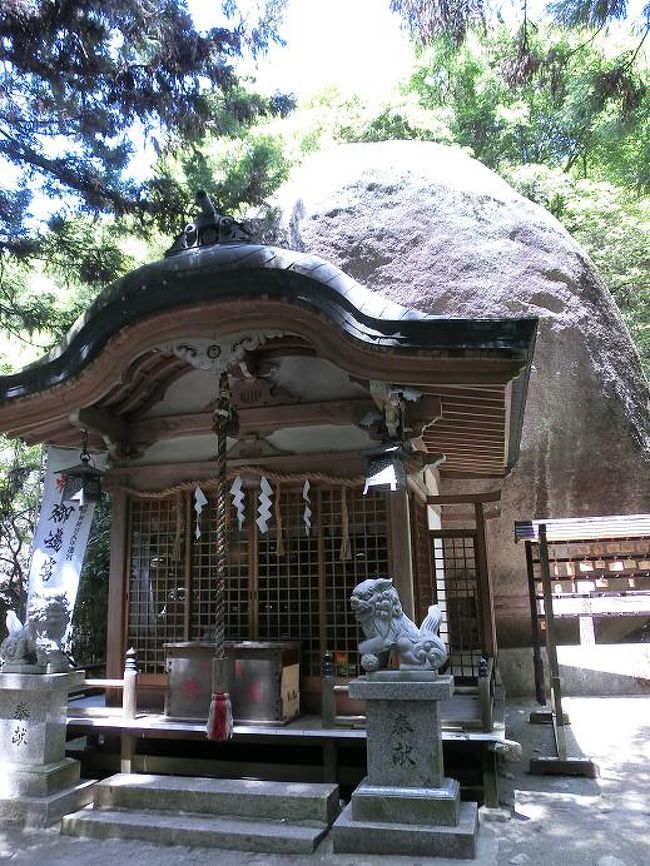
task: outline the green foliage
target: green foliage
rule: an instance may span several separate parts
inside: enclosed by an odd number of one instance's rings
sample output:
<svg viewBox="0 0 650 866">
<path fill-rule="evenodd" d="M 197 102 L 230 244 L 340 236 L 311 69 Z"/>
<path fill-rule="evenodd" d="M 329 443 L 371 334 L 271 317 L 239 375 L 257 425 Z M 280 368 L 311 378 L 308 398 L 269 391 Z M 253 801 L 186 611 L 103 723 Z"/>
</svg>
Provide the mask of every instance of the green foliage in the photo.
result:
<svg viewBox="0 0 650 866">
<path fill-rule="evenodd" d="M 337 139 L 352 142 L 371 142 L 400 139 L 409 139 L 433 141 L 450 145 L 454 141 L 449 125 L 449 112 L 441 105 L 435 110 L 426 109 L 410 94 L 399 100 L 394 100 L 381 107 L 378 111 L 366 112 L 353 123 L 339 121 L 335 132 Z"/>
<path fill-rule="evenodd" d="M 562 0 L 549 4 L 550 10 L 558 22 L 568 26 L 591 27 L 600 27 L 609 21 L 622 19 L 626 17 L 628 6 L 627 0 Z"/>
<path fill-rule="evenodd" d="M 256 54 L 278 38 L 277 28 L 286 0 L 266 0 L 260 20 L 245 20 L 232 0 L 222 3 L 230 24 L 202 33 L 197 32 L 182 0 L 90 0 L 84 3 L 38 1 L 5 3 L 0 6 L 0 83 L 4 97 L 0 106 L 0 161 L 7 181 L 0 195 L 0 315 L 13 331 L 50 328 L 57 332 L 63 323 L 49 317 L 50 299 L 34 294 L 24 269 L 35 266 L 42 274 L 96 289 L 131 265 L 118 240 L 125 230 L 146 235 L 182 225 L 190 197 L 159 177 L 152 183 L 135 181 L 129 165 L 137 143 L 147 141 L 161 156 L 191 147 L 206 134 L 227 134 L 266 111 L 287 111 L 282 99 L 262 100 L 242 91 L 232 64 L 246 49 Z M 49 199 L 56 214 L 45 228 L 32 213 L 34 192 Z M 89 230 L 88 219 L 110 214 L 118 221 L 110 228 L 100 221 Z M 264 184 L 259 176 L 242 188 L 260 189 Z"/>
<path fill-rule="evenodd" d="M 290 165 L 281 138 L 258 129 L 236 137 L 205 138 L 200 147 L 196 146 L 187 153 L 161 162 L 158 167 L 158 182 L 164 186 L 166 195 L 176 195 L 183 198 L 187 205 L 187 190 L 207 189 L 219 211 L 235 214 L 247 206 L 260 204 L 286 179 Z M 174 234 L 179 230 L 176 224 Z"/>
<path fill-rule="evenodd" d="M 649 188 L 648 162 L 650 143 L 650 99 L 640 59 L 627 50 L 610 56 L 608 47 L 594 40 L 586 44 L 582 35 L 554 29 L 530 29 L 525 38 L 500 28 L 481 38 L 473 33 L 458 49 L 447 39 L 439 39 L 422 55 L 411 83 L 423 106 L 436 111 L 445 106 L 452 111 L 451 130 L 456 142 L 471 149 L 476 157 L 496 171 L 509 164 L 545 164 L 588 176 L 594 176 L 641 189 Z"/>
<path fill-rule="evenodd" d="M 216 191 L 220 205 L 228 210 L 259 202 L 286 177 L 287 165 L 277 139 L 264 134 L 246 135 L 258 119 L 285 116 L 294 104 L 282 94 L 262 98 L 238 82 L 232 64 L 248 47 L 254 55 L 277 38 L 277 26 L 286 0 L 267 0 L 261 19 L 244 21 L 235 2 L 224 3 L 232 25 L 197 34 L 181 0 L 126 0 L 80 3 L 38 1 L 29 3 L 5 3 L 0 8 L 0 41 L 2 101 L 0 108 L 0 162 L 9 181 L 0 194 L 0 318 L 5 335 L 12 335 L 11 349 L 0 360 L 5 373 L 34 358 L 16 347 L 29 336 L 46 350 L 109 281 L 162 252 L 189 217 L 193 191 L 201 185 Z M 29 551 L 37 508 L 41 448 L 29 449 L 2 439 L 0 450 L 0 607 L 24 607 Z M 110 509 L 105 505 L 97 509 L 82 575 L 71 640 L 79 662 L 89 663 L 104 660 Z M 147 140 L 159 157 L 153 176 L 136 183 L 128 166 L 136 144 Z M 32 193 L 46 194 L 55 211 L 45 224 L 32 214 Z"/>
<path fill-rule="evenodd" d="M 420 44 L 427 45 L 438 36 L 445 35 L 452 39 L 455 44 L 461 44 L 471 26 L 485 23 L 485 0 L 391 0 L 390 9 L 401 16 L 406 27 Z"/>
<path fill-rule="evenodd" d="M 30 548 L 38 506 L 38 502 L 41 489 L 41 447 L 28 447 L 17 441 L 10 441 L 0 435 L 0 620 L 4 623 L 6 610 L 13 609 L 18 611 L 20 618 L 24 619 Z"/>
<path fill-rule="evenodd" d="M 88 544 L 81 574 L 78 593 L 73 616 L 71 635 L 71 651 L 77 665 L 87 667 L 104 664 L 106 657 L 106 641 L 110 548 L 110 534 L 112 506 L 110 498 L 105 495 L 100 503 L 96 505 Z"/>
</svg>

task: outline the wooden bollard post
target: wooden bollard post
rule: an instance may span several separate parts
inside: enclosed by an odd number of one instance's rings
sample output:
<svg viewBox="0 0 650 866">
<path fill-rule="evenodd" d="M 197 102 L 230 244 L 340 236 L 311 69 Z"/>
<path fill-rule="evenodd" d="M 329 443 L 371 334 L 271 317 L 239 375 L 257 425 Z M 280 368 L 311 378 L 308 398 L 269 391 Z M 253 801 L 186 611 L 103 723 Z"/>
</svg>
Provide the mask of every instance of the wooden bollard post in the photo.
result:
<svg viewBox="0 0 650 866">
<path fill-rule="evenodd" d="M 123 703 L 123 715 L 125 719 L 135 719 L 137 708 L 137 664 L 136 653 L 134 649 L 130 648 L 126 654 L 124 674 Z"/>
<path fill-rule="evenodd" d="M 334 728 L 336 725 L 336 700 L 334 691 L 334 687 L 336 682 L 336 669 L 333 655 L 329 652 L 325 652 L 322 660 L 321 679 L 321 701 L 322 723 L 322 728 Z"/>
<path fill-rule="evenodd" d="M 124 675 L 122 712 L 124 720 L 132 720 L 136 718 L 137 702 L 137 663 L 135 650 L 131 648 L 126 652 Z M 132 764 L 135 751 L 135 744 L 134 735 L 126 730 L 122 730 L 121 737 L 121 773 L 132 773 Z"/>
</svg>

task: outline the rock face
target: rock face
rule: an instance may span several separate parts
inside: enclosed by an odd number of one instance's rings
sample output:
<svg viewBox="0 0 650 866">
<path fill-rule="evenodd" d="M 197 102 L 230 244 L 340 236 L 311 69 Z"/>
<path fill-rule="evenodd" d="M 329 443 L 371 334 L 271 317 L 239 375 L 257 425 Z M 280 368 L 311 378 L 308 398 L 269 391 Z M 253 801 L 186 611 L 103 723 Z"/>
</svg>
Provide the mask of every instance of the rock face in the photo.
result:
<svg viewBox="0 0 650 866">
<path fill-rule="evenodd" d="M 540 324 L 518 465 L 503 484 L 501 517 L 490 521 L 490 561 L 496 585 L 497 609 L 512 611 L 507 617 L 500 616 L 499 638 L 502 645 L 528 642 L 530 632 L 523 548 L 512 543 L 514 519 L 650 512 L 650 397 L 636 352 L 617 309 L 588 256 L 548 212 L 519 195 L 501 178 L 459 150 L 425 142 L 396 142 L 345 145 L 310 158 L 297 170 L 272 203 L 277 209 L 271 240 L 280 245 L 320 255 L 383 296 L 428 313 L 478 317 L 537 316 Z"/>
</svg>

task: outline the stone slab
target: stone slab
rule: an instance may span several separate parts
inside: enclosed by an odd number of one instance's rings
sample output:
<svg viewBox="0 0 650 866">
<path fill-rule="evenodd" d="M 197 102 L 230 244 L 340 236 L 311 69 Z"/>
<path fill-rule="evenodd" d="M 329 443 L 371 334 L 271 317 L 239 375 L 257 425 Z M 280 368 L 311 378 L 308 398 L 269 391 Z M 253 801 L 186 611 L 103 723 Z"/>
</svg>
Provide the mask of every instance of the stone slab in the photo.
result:
<svg viewBox="0 0 650 866">
<path fill-rule="evenodd" d="M 293 824 L 285 821 L 273 820 L 264 821 L 228 816 L 213 816 L 150 811 L 144 812 L 101 810 L 84 810 L 64 816 L 60 831 L 65 835 L 80 836 L 98 839 L 114 838 L 119 839 L 135 839 L 158 844 L 194 847 L 211 847 L 260 853 L 301 854 L 311 854 L 328 830 L 327 825 L 317 823 Z"/>
<path fill-rule="evenodd" d="M 433 702 L 448 700 L 452 697 L 454 688 L 453 677 L 449 676 L 438 676 L 433 679 L 425 679 L 397 678 L 381 679 L 361 677 L 351 681 L 349 685 L 349 696 L 354 699 L 370 701 L 412 701 Z"/>
<path fill-rule="evenodd" d="M 599 777 L 600 773 L 598 765 L 587 757 L 571 757 L 565 758 L 540 756 L 531 758 L 529 766 L 529 773 L 532 775 L 558 775 L 581 776 L 589 778 L 595 778 Z"/>
<path fill-rule="evenodd" d="M 173 776 L 117 774 L 98 783 L 95 788 L 94 801 L 96 807 L 102 809 L 141 809 L 146 802 L 146 808 L 158 811 L 189 812 L 211 815 L 227 815 L 259 819 L 320 822 L 330 826 L 339 811 L 339 793 L 337 785 L 324 783 L 302 783 L 231 779 L 195 778 Z"/>
<path fill-rule="evenodd" d="M 411 824 L 398 824 L 383 822 L 359 821 L 353 820 L 351 805 L 347 806 L 338 818 L 332 829 L 333 847 L 335 853 L 352 853 L 382 855 L 396 855 L 426 857 L 444 857 L 456 859 L 473 859 L 476 854 L 476 839 L 478 828 L 477 803 L 460 803 L 459 824 L 455 827 L 437 826 L 419 826 Z"/>
<path fill-rule="evenodd" d="M 6 798 L 19 796 L 36 797 L 43 797 L 65 788 L 73 787 L 79 782 L 80 774 L 80 762 L 72 758 L 64 758 L 60 761 L 43 765 L 23 766 L 0 762 L 0 797 Z"/>
<path fill-rule="evenodd" d="M 75 812 L 90 803 L 93 797 L 93 789 L 95 782 L 91 780 L 84 780 L 73 786 L 42 797 L 30 797 L 22 796 L 18 797 L 0 798 L 0 826 L 6 825 L 19 826 L 27 828 L 46 827 L 57 822 L 67 813 Z"/>
<path fill-rule="evenodd" d="M 11 672 L 0 672 L 0 690 L 5 689 L 23 691 L 41 691 L 45 689 L 63 689 L 68 690 L 83 684 L 85 677 L 85 670 L 73 670 L 66 672 L 47 674 L 30 674 Z"/>
<path fill-rule="evenodd" d="M 440 788 L 400 788 L 370 785 L 364 780 L 351 795 L 352 815 L 355 821 L 372 821 L 421 825 L 433 825 L 456 826 L 459 820 L 460 800 L 460 786 L 457 780 L 446 778 Z"/>
<path fill-rule="evenodd" d="M 529 715 L 529 720 L 530 724 L 551 725 L 553 724 L 553 713 L 551 709 L 547 708 L 548 709 L 533 710 Z M 570 720 L 567 713 L 563 711 L 562 718 L 562 723 L 565 727 L 570 725 Z"/>
<path fill-rule="evenodd" d="M 42 675 L 47 673 L 47 665 L 41 664 L 29 664 L 13 663 L 5 661 L 2 667 L 2 674 L 13 673 L 24 675 L 25 674 L 37 674 Z"/>
<path fill-rule="evenodd" d="M 441 680 L 446 677 L 439 675 L 437 671 L 429 670 L 381 670 L 365 674 L 365 679 L 370 682 L 399 682 L 403 681 L 410 682 L 429 682 Z"/>
</svg>

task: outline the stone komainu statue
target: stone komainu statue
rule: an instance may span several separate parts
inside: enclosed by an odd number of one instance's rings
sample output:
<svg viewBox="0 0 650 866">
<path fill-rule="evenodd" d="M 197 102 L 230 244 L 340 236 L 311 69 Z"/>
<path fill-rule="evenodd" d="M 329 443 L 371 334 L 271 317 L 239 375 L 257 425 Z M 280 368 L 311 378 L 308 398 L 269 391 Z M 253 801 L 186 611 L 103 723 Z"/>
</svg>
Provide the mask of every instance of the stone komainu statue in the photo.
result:
<svg viewBox="0 0 650 866">
<path fill-rule="evenodd" d="M 404 614 L 398 594 L 390 579 L 367 579 L 356 586 L 350 600 L 352 608 L 365 636 L 365 640 L 360 642 L 361 666 L 369 673 L 387 667 L 391 649 L 398 650 L 400 661 L 400 670 L 438 670 L 447 658 L 447 650 L 438 633 L 441 619 L 441 611 L 437 605 L 430 606 L 426 617 L 419 628 Z"/>
<path fill-rule="evenodd" d="M 70 621 L 70 612 L 69 603 L 65 593 L 58 591 L 45 591 L 40 594 L 34 594 L 31 600 L 27 620 L 24 626 L 13 611 L 8 611 L 6 621 L 8 635 L 0 646 L 0 659 L 4 664 L 6 669 L 8 665 L 15 669 L 36 664 L 47 666 L 51 672 L 63 671 L 73 667 L 71 660 L 61 647 Z"/>
</svg>

